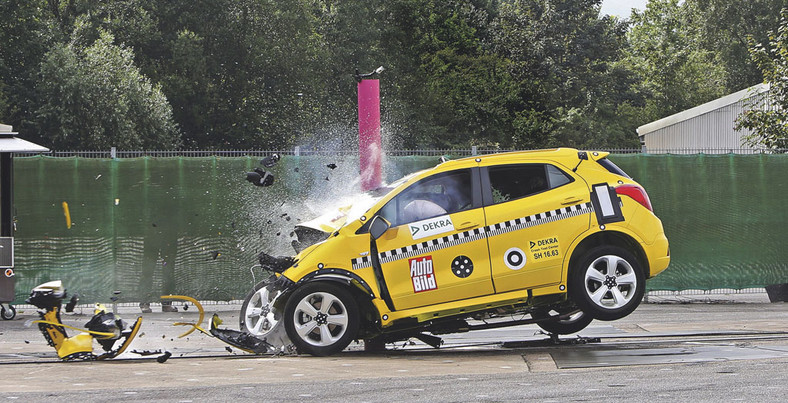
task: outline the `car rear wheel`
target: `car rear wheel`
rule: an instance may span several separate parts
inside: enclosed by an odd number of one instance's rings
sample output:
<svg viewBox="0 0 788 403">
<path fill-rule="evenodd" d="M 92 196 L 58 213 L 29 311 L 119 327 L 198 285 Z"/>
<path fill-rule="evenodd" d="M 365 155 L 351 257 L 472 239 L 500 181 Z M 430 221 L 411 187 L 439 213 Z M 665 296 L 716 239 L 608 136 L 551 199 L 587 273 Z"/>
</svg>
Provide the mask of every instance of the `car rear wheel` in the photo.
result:
<svg viewBox="0 0 788 403">
<path fill-rule="evenodd" d="M 357 335 L 359 327 L 359 314 L 355 300 L 348 290 L 333 284 L 319 283 L 309 283 L 297 289 L 290 297 L 285 308 L 284 321 L 288 336 L 299 351 L 318 356 L 328 356 L 342 351 Z"/>
<path fill-rule="evenodd" d="M 549 333 L 564 335 L 576 333 L 586 328 L 593 320 L 593 318 L 581 311 L 578 311 L 565 318 L 554 320 L 548 320 L 536 323 L 538 326 Z M 531 314 L 534 319 L 545 319 L 551 316 L 562 315 L 558 312 L 538 311 Z"/>
<path fill-rule="evenodd" d="M 645 281 L 643 269 L 632 253 L 618 246 L 601 246 L 593 249 L 586 253 L 577 263 L 570 273 L 569 286 L 570 297 L 581 310 L 596 319 L 607 321 L 620 319 L 631 313 L 640 303 L 643 297 L 645 288 Z"/>
</svg>

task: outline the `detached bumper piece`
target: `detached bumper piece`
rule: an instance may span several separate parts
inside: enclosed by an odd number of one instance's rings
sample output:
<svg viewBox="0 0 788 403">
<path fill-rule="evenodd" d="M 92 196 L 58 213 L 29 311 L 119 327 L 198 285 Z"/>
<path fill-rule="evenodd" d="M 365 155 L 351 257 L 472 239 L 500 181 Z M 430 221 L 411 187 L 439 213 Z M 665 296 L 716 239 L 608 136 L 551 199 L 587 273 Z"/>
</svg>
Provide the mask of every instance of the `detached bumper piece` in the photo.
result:
<svg viewBox="0 0 788 403">
<path fill-rule="evenodd" d="M 270 344 L 264 339 L 260 339 L 248 333 L 230 329 L 220 329 L 218 327 L 222 322 L 218 315 L 214 314 L 211 321 L 210 334 L 216 338 L 230 345 L 243 351 L 255 354 L 271 354 L 279 352 L 274 346 Z"/>
</svg>

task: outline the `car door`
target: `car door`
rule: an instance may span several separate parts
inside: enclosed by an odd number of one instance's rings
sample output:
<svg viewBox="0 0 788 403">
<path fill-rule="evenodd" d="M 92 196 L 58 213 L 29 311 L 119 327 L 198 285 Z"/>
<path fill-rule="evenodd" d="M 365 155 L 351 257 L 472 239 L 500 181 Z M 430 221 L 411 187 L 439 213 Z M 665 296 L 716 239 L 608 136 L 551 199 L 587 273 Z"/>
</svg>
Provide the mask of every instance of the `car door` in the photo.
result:
<svg viewBox="0 0 788 403">
<path fill-rule="evenodd" d="M 391 228 L 376 241 L 384 279 L 395 308 L 401 310 L 485 295 L 493 293 L 488 249 L 482 230 L 484 219 L 481 198 L 479 168 L 469 168 L 435 174 L 413 184 L 401 192 L 386 204 L 377 214 L 391 222 Z"/>
<path fill-rule="evenodd" d="M 481 171 L 483 184 L 487 232 L 493 281 L 497 293 L 536 287 L 560 282 L 562 263 L 567 249 L 575 238 L 589 228 L 591 208 L 589 191 L 585 181 L 571 172 L 550 163 L 533 163 L 483 167 Z"/>
</svg>

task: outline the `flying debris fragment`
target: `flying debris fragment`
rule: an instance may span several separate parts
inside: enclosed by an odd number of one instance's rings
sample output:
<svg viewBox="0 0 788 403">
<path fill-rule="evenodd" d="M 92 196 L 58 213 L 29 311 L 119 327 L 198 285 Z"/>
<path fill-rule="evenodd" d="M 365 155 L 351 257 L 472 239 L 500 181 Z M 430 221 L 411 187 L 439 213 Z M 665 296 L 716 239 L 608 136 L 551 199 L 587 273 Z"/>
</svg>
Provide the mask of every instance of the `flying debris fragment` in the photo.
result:
<svg viewBox="0 0 788 403">
<path fill-rule="evenodd" d="M 250 182 L 256 186 L 264 187 L 271 186 L 274 182 L 274 176 L 269 172 L 264 171 L 260 168 L 255 168 L 253 172 L 246 172 L 246 180 Z"/>
<path fill-rule="evenodd" d="M 75 293 L 72 296 L 68 303 L 66 304 L 65 308 L 65 312 L 70 313 L 72 313 L 79 300 L 79 295 Z"/>
<path fill-rule="evenodd" d="M 271 155 L 266 157 L 261 160 L 260 162 L 264 167 L 269 168 L 273 167 L 280 160 L 280 156 L 277 154 L 273 154 Z"/>
</svg>

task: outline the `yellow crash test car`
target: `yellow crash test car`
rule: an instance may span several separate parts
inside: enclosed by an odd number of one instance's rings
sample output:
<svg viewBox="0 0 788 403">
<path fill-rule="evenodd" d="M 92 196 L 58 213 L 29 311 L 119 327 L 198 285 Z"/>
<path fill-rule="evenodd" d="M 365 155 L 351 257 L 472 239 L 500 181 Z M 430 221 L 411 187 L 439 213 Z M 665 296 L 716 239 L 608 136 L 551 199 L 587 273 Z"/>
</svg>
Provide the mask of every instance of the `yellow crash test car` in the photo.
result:
<svg viewBox="0 0 788 403">
<path fill-rule="evenodd" d="M 480 329 L 534 323 L 550 333 L 568 334 L 580 331 L 593 320 L 617 320 L 631 313 L 642 301 L 646 280 L 666 269 L 670 259 L 669 246 L 660 220 L 654 215 L 646 190 L 605 157 L 608 152 L 590 152 L 564 148 L 480 156 L 443 162 L 433 168 L 412 174 L 386 187 L 366 194 L 361 202 L 341 210 L 311 227 L 309 223 L 295 229 L 303 243 L 293 242 L 299 253 L 292 257 L 259 256 L 261 265 L 275 273 L 273 277 L 256 285 L 245 300 L 240 317 L 241 329 L 260 338 L 288 340 L 301 352 L 322 356 L 340 352 L 353 340 L 365 340 L 371 344 L 416 338 L 436 347 L 442 342 L 436 335 Z"/>
</svg>

